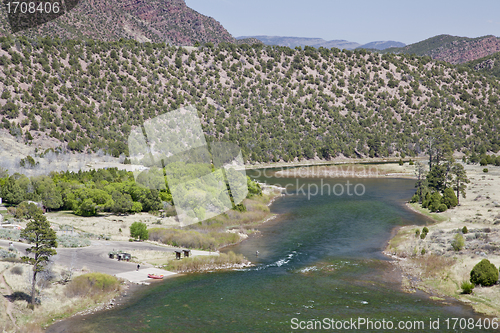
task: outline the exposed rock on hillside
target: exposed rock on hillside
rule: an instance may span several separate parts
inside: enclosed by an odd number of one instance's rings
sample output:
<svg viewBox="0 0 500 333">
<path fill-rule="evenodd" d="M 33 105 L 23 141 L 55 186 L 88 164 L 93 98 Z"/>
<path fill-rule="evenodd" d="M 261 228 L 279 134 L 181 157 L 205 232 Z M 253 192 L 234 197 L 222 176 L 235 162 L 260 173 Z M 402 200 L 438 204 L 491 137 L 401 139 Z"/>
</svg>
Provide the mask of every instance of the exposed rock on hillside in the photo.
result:
<svg viewBox="0 0 500 333">
<path fill-rule="evenodd" d="M 16 33 L 16 35 L 25 35 L 29 37 L 44 36 L 53 37 L 58 36 L 64 39 L 80 39 L 87 38 L 105 41 L 115 41 L 121 38 L 132 39 L 142 42 L 150 41 L 155 42 L 164 42 L 176 45 L 193 45 L 196 41 L 203 42 L 235 42 L 234 38 L 227 32 L 221 24 L 212 18 L 203 15 L 187 7 L 184 0 L 108 0 L 104 1 L 98 0 L 82 0 L 72 11 L 58 18 L 39 27 Z M 1 15 L 0 35 L 7 35 L 11 31 L 3 9 Z"/>
<path fill-rule="evenodd" d="M 500 38 L 493 36 L 487 36 L 475 38 L 460 37 L 447 35 L 439 35 L 417 43 L 411 44 L 401 48 L 392 48 L 384 50 L 384 53 L 401 53 L 421 55 L 427 55 L 435 59 L 446 61 L 453 64 L 460 64 L 487 56 L 500 51 Z"/>
</svg>

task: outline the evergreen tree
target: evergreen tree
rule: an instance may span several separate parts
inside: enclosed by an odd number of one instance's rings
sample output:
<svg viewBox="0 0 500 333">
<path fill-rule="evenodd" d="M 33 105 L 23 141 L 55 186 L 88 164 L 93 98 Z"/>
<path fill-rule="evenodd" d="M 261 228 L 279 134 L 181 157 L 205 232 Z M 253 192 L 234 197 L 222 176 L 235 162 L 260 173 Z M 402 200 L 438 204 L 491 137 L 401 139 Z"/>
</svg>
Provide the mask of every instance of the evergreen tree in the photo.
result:
<svg viewBox="0 0 500 333">
<path fill-rule="evenodd" d="M 33 265 L 33 272 L 31 296 L 31 305 L 34 306 L 35 302 L 35 294 L 36 278 L 38 273 L 44 271 L 46 263 L 49 261 L 49 257 L 58 254 L 54 248 L 57 248 L 56 233 L 50 226 L 50 224 L 42 213 L 38 212 L 33 216 L 31 221 L 27 223 L 26 229 L 22 230 L 20 236 L 26 239 L 31 243 L 35 244 L 31 247 L 26 249 L 26 252 L 33 254 L 33 257 L 26 256 L 22 257 L 23 261 Z"/>
<path fill-rule="evenodd" d="M 466 194 L 465 190 L 467 186 L 466 184 L 470 182 L 470 181 L 467 177 L 466 172 L 462 164 L 458 163 L 454 163 L 451 169 L 451 173 L 454 177 L 453 182 L 453 190 L 456 190 L 457 206 L 459 203 L 460 193 L 465 199 L 466 195 Z"/>
</svg>

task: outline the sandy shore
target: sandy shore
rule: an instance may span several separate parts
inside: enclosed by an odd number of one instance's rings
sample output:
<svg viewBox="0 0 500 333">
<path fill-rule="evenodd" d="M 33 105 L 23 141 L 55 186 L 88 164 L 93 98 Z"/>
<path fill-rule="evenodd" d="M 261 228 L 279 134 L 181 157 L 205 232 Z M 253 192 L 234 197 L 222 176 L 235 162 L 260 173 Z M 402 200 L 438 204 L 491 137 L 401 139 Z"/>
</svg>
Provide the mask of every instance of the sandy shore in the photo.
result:
<svg viewBox="0 0 500 333">
<path fill-rule="evenodd" d="M 343 163 L 331 165 L 315 165 L 305 166 L 283 169 L 275 172 L 275 177 L 290 178 L 415 178 L 414 165 L 411 165 L 407 162 L 402 165 L 394 163 L 382 164 L 368 163 L 364 160 L 357 163 Z"/>
<path fill-rule="evenodd" d="M 487 166 L 489 172 L 483 173 L 484 167 L 476 165 L 465 165 L 468 177 L 471 181 L 466 190 L 467 198 L 460 198 L 460 205 L 443 213 L 433 214 L 415 204 L 407 204 L 408 208 L 425 215 L 432 219 L 428 227 L 430 233 L 423 239 L 415 236 L 417 229 L 421 232 L 423 226 L 402 226 L 388 244 L 385 253 L 396 259 L 395 263 L 403 272 L 403 287 L 409 292 L 420 289 L 437 296 L 450 296 L 470 305 L 478 312 L 496 316 L 500 315 L 500 285 L 489 287 L 476 287 L 472 295 L 461 294 L 460 282 L 470 279 L 470 271 L 478 262 L 485 258 L 498 267 L 500 262 L 500 167 Z M 466 244 L 462 250 L 456 251 L 452 248 L 451 243 L 454 237 L 465 225 L 469 232 L 463 235 Z"/>
</svg>

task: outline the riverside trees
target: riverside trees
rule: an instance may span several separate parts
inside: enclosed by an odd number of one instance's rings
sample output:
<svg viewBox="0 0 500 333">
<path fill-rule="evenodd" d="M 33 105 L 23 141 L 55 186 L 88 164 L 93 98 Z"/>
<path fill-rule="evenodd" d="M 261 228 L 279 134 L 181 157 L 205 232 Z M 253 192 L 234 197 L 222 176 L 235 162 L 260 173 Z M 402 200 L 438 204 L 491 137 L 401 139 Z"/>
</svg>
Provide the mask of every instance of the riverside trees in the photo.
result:
<svg viewBox="0 0 500 333">
<path fill-rule="evenodd" d="M 415 185 L 417 190 L 410 202 L 417 202 L 421 203 L 423 208 L 428 208 L 434 212 L 441 212 L 458 205 L 460 195 L 465 196 L 466 183 L 469 182 L 464 168 L 462 164 L 454 162 L 453 158 L 451 157 L 439 164 L 435 162 L 430 171 L 424 176 L 425 171 L 422 163 L 417 161 L 416 166 L 417 181 Z"/>
<path fill-rule="evenodd" d="M 163 208 L 165 202 L 173 204 L 172 196 L 167 182 L 164 189 L 158 190 L 145 187 L 140 184 L 140 176 L 136 184 L 133 173 L 115 168 L 109 168 L 76 173 L 68 172 L 53 173 L 49 176 L 34 177 L 30 179 L 24 175 L 16 174 L 9 177 L 7 173 L 0 173 L 4 177 L 0 179 L 0 195 L 7 204 L 18 205 L 15 215 L 19 218 L 29 218 L 33 215 L 32 210 L 33 204 L 27 204 L 26 201 L 41 202 L 46 208 L 54 210 L 64 209 L 71 210 L 76 214 L 82 216 L 93 216 L 101 212 L 111 212 L 115 214 L 121 214 L 157 211 Z M 262 194 L 262 190 L 258 184 L 247 177 L 248 197 Z M 182 170 L 178 170 L 179 174 L 187 172 L 186 167 Z M 164 178 L 162 174 L 157 180 L 164 182 Z"/>
</svg>

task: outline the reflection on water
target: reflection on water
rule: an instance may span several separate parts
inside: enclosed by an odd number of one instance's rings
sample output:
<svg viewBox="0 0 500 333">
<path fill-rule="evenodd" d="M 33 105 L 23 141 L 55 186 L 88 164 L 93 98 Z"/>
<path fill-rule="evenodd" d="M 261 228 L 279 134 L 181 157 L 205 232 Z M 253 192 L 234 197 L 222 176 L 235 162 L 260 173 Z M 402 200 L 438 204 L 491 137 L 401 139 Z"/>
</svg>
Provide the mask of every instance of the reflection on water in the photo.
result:
<svg viewBox="0 0 500 333">
<path fill-rule="evenodd" d="M 403 202 L 413 194 L 413 181 L 394 179 L 351 179 L 353 183 L 362 183 L 366 190 L 364 196 L 317 196 L 291 195 L 278 199 L 270 209 L 280 217 L 259 227 L 260 231 L 242 243 L 227 249 L 243 254 L 257 266 L 229 272 L 195 274 L 174 278 L 147 289 L 126 306 L 82 319 L 73 319 L 66 323 L 67 332 L 261 332 L 290 331 L 293 317 L 300 321 L 327 318 L 342 320 L 361 317 L 376 320 L 424 320 L 427 324 L 430 318 L 477 317 L 471 309 L 452 300 L 438 302 L 431 300 L 423 293 L 408 294 L 400 291 L 400 274 L 381 252 L 394 227 L 409 224 L 425 224 L 427 219 L 403 208 Z M 288 179 L 265 179 L 269 182 L 287 185 Z M 300 180 L 306 184 L 321 184 L 319 179 Z M 329 183 L 333 186 L 337 180 L 329 179 Z M 356 331 L 372 331 L 364 329 Z"/>
</svg>

